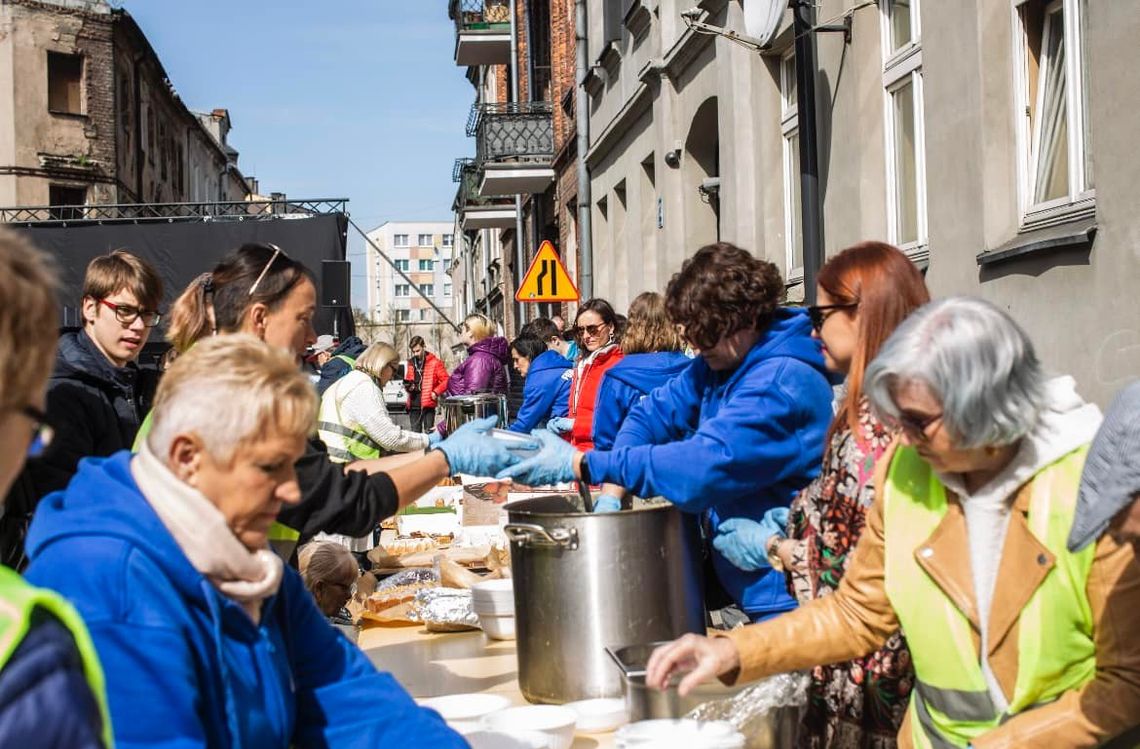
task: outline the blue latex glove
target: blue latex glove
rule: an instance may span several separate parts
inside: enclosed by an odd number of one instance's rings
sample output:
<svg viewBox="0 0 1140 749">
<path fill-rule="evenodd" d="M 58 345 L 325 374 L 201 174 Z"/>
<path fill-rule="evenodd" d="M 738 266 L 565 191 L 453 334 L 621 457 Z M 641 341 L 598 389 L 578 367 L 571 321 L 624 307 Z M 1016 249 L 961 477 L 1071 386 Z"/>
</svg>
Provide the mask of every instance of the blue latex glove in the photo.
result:
<svg viewBox="0 0 1140 749">
<path fill-rule="evenodd" d="M 771 529 L 774 534 L 782 538 L 786 538 L 786 530 L 790 513 L 789 508 L 783 507 L 776 507 L 766 512 L 761 522 Z"/>
<path fill-rule="evenodd" d="M 616 512 L 621 510 L 621 499 L 609 494 L 603 494 L 594 500 L 594 512 Z"/>
<path fill-rule="evenodd" d="M 714 548 L 736 567 L 745 571 L 753 571 L 770 568 L 770 563 L 767 557 L 766 546 L 773 534 L 783 536 L 783 530 L 766 514 L 763 520 L 759 522 L 744 518 L 731 518 L 720 523 L 713 541 Z"/>
<path fill-rule="evenodd" d="M 443 435 L 438 432 L 433 430 L 432 432 L 428 433 L 428 447 L 431 448 L 435 447 L 441 443 L 444 439 Z"/>
<path fill-rule="evenodd" d="M 544 486 L 576 479 L 572 464 L 578 451 L 564 440 L 547 429 L 533 430 L 532 435 L 540 441 L 542 447 L 537 454 L 516 464 L 512 464 L 496 474 L 496 478 L 509 478 L 517 482 L 530 486 Z"/>
<path fill-rule="evenodd" d="M 548 421 L 546 428 L 550 431 L 557 435 L 561 435 L 570 432 L 573 427 L 573 420 L 567 417 L 554 417 Z"/>
<path fill-rule="evenodd" d="M 496 440 L 487 434 L 497 424 L 498 416 L 490 416 L 485 418 L 469 422 L 456 430 L 456 432 L 440 442 L 437 448 L 446 456 L 452 475 L 461 473 L 479 476 L 492 476 L 506 468 L 520 462 L 520 457 L 506 449 L 506 443 Z"/>
</svg>

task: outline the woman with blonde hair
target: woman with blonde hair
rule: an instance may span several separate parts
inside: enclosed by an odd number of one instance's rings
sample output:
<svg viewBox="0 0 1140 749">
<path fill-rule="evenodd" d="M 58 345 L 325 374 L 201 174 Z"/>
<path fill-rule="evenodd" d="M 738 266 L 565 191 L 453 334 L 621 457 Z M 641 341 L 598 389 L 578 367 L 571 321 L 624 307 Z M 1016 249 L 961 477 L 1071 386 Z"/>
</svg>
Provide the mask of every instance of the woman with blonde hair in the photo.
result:
<svg viewBox="0 0 1140 749">
<path fill-rule="evenodd" d="M 396 373 L 399 363 L 399 354 L 390 344 L 380 342 L 371 344 L 356 361 L 352 370 L 326 390 L 321 399 L 318 421 L 318 435 L 328 450 L 329 459 L 335 463 L 349 463 L 362 460 L 371 460 L 397 453 L 420 452 L 441 439 L 437 433 L 430 435 L 405 430 L 395 423 L 388 414 L 383 389 Z M 333 533 L 329 535 L 353 552 L 366 552 L 374 546 L 371 531 L 356 538 Z"/>
<path fill-rule="evenodd" d="M 488 317 L 474 312 L 465 318 L 462 328 L 461 340 L 467 347 L 468 357 L 455 368 L 450 377 L 445 395 L 450 396 L 466 395 L 484 392 L 503 394 L 507 392 L 509 384 L 508 366 L 511 362 L 507 338 L 496 335 L 496 328 Z"/>
<path fill-rule="evenodd" d="M 401 746 L 466 747 L 466 743 L 434 712 L 418 707 L 390 674 L 378 672 L 366 655 L 331 628 L 297 574 L 268 549 L 270 528 L 282 507 L 297 504 L 303 497 L 294 465 L 303 453 L 317 413 L 317 396 L 292 355 L 245 334 L 201 340 L 170 367 L 158 389 L 151 431 L 137 456 L 125 450 L 106 460 L 85 461 L 66 491 L 48 496 L 40 506 L 29 535 L 30 577 L 68 597 L 89 623 L 93 642 L 103 663 L 115 741 L 120 746 L 274 747 Z"/>
</svg>

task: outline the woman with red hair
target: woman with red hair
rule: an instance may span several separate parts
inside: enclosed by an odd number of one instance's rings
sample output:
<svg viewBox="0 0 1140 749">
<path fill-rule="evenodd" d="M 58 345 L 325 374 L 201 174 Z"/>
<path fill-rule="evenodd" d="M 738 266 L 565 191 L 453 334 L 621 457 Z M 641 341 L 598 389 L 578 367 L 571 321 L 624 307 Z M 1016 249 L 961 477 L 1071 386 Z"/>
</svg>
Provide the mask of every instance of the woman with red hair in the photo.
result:
<svg viewBox="0 0 1140 749">
<path fill-rule="evenodd" d="M 865 514 L 874 499 L 873 473 L 893 442 L 894 434 L 873 415 L 862 390 L 865 369 L 890 335 L 909 314 L 930 300 L 919 269 L 896 247 L 879 242 L 864 242 L 842 251 L 823 266 L 817 280 L 817 304 L 809 309 L 815 337 L 820 339 L 827 370 L 846 376 L 846 385 L 829 432 L 821 475 L 798 495 L 791 506 L 786 539 L 781 532 L 769 535 L 762 551 L 775 567 L 787 571 L 793 593 L 801 604 L 832 593 L 837 588 L 863 529 Z M 799 745 L 805 747 L 888 749 L 894 747 L 914 679 L 909 653 L 902 635 L 896 632 L 881 650 L 863 659 L 813 669 L 808 712 L 802 725 Z"/>
</svg>

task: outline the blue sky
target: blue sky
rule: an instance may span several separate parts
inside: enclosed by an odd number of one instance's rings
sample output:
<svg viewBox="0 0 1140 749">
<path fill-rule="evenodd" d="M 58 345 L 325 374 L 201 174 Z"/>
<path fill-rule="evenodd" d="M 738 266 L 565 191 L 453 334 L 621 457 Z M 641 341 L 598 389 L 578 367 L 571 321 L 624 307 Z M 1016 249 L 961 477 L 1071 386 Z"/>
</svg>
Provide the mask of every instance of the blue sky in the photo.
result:
<svg viewBox="0 0 1140 749">
<path fill-rule="evenodd" d="M 388 220 L 450 220 L 450 207 L 456 189 L 450 178 L 453 159 L 473 153 L 474 145 L 463 130 L 475 92 L 453 61 L 454 28 L 446 13 L 446 0 L 180 0 L 124 0 L 114 3 L 130 12 L 150 39 L 180 96 L 192 110 L 228 109 L 234 124 L 230 143 L 240 151 L 239 165 L 245 174 L 258 176 L 262 192 L 281 191 L 294 198 L 348 197 L 351 216 L 366 231 Z M 350 228 L 349 259 L 354 261 L 354 302 L 363 294 L 362 243 Z"/>
</svg>

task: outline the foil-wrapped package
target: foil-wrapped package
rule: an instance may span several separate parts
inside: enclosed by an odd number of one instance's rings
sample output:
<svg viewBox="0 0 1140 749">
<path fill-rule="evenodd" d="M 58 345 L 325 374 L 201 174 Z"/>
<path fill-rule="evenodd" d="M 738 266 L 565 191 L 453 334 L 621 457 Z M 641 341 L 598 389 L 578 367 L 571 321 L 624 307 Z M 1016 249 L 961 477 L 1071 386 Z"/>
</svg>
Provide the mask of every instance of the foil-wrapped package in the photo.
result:
<svg viewBox="0 0 1140 749">
<path fill-rule="evenodd" d="M 470 590 L 438 587 L 421 590 L 417 592 L 408 614 L 408 620 L 423 622 L 429 631 L 444 632 L 455 632 L 479 628 L 478 618 L 473 611 L 472 595 Z"/>
<path fill-rule="evenodd" d="M 700 721 L 724 721 L 731 724 L 747 738 L 747 749 L 774 749 L 794 745 L 798 727 L 806 708 L 810 678 L 804 671 L 776 675 L 756 683 L 731 698 L 704 703 L 690 711 L 686 717 Z"/>
</svg>

